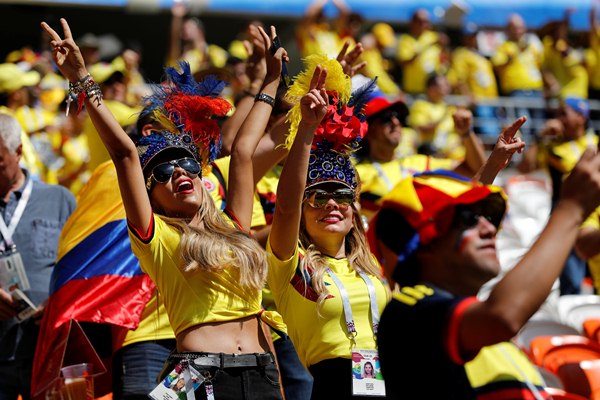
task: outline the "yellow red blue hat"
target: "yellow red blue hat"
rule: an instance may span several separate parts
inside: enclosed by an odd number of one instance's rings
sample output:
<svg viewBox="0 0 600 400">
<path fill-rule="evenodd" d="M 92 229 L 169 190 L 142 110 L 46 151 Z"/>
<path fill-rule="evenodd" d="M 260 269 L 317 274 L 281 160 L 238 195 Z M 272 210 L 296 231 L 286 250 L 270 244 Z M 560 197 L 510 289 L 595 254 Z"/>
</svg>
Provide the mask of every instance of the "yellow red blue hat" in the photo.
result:
<svg viewBox="0 0 600 400">
<path fill-rule="evenodd" d="M 492 216 L 492 222 L 498 227 L 506 211 L 506 196 L 501 188 L 493 185 L 485 185 L 449 171 L 438 170 L 415 175 L 399 182 L 388 194 L 383 197 L 381 209 L 371 222 L 368 234 L 371 249 L 379 259 L 377 240 L 381 240 L 386 246 L 398 255 L 397 268 L 410 259 L 413 254 L 422 246 L 447 233 L 452 223 L 457 206 L 485 202 L 486 211 Z"/>
</svg>

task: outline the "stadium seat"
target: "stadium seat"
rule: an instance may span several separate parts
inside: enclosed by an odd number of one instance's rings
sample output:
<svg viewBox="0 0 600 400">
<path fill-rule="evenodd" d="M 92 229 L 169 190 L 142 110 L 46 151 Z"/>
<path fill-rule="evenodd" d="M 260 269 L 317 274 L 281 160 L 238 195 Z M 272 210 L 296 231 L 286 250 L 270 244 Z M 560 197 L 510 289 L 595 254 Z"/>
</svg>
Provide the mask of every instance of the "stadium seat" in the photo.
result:
<svg viewBox="0 0 600 400">
<path fill-rule="evenodd" d="M 513 340 L 517 346 L 518 346 L 528 354 L 530 351 L 530 343 L 535 337 L 544 336 L 575 335 L 579 335 L 578 330 L 568 325 L 552 320 L 529 320 L 522 328 Z"/>
<path fill-rule="evenodd" d="M 590 339 L 600 343 L 600 318 L 592 318 L 584 321 L 583 326 L 584 332 L 586 337 L 590 338 Z"/>
<path fill-rule="evenodd" d="M 563 364 L 558 369 L 558 374 L 564 385 L 566 391 L 580 395 L 592 400 L 600 400 L 600 360 L 589 360 L 579 362 Z"/>
<path fill-rule="evenodd" d="M 546 392 L 550 395 L 553 400 L 588 400 L 587 398 L 576 394 L 569 393 L 561 389 L 553 388 L 547 388 L 549 387 L 545 388 Z"/>
<path fill-rule="evenodd" d="M 562 336 L 543 336 L 534 338 L 531 342 L 530 347 L 530 355 L 533 362 L 537 365 L 547 369 L 551 372 L 558 374 L 558 369 L 561 365 L 583 361 L 600 359 L 600 344 L 582 336 L 570 335 Z"/>
<path fill-rule="evenodd" d="M 583 333 L 583 325 L 584 321 L 594 318 L 600 318 L 600 296 L 596 295 L 564 295 L 559 298 L 558 305 L 559 316 L 562 322 L 571 326 Z"/>
</svg>

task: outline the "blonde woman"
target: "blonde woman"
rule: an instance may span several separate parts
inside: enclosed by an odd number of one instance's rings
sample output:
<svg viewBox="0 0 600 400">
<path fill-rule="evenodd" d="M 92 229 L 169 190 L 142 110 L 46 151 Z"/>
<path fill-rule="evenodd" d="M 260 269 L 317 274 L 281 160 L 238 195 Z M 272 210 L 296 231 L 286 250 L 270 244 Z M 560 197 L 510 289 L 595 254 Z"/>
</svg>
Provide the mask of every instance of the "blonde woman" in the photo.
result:
<svg viewBox="0 0 600 400">
<path fill-rule="evenodd" d="M 219 213 L 202 183 L 202 170 L 218 153 L 220 130 L 213 116 L 224 116 L 231 106 L 218 95 L 225 83 L 207 78 L 201 83 L 194 82 L 187 65 L 182 65 L 182 72 L 167 69 L 171 84 L 151 97 L 156 119 L 164 128 L 139 141 L 136 148 L 105 106 L 99 88 L 88 74 L 79 49 L 74 42 L 67 22 L 63 19 L 64 40 L 44 22 L 42 26 L 50 36 L 54 59 L 61 72 L 71 83 L 71 89 L 84 104 L 115 165 L 130 230 L 132 246 L 143 270 L 153 279 L 164 300 L 171 325 L 176 335 L 178 353 L 171 356 L 171 364 L 185 370 L 190 365 L 203 376 L 203 383 L 194 393 L 201 398 L 232 399 L 256 398 L 281 399 L 277 370 L 260 322 L 269 320 L 274 327 L 283 328 L 260 307 L 261 293 L 267 270 L 266 258 L 259 246 L 247 233 L 250 225 L 254 187 L 252 156 L 269 117 L 279 80 L 282 62 L 287 56 L 284 48 L 266 56 L 266 74 L 261 92 L 233 144 L 228 195 L 228 217 Z M 261 28 L 262 49 L 268 48 L 271 40 Z M 189 399 L 192 391 L 191 379 L 186 379 L 186 390 Z M 272 39 L 277 34 L 272 27 Z"/>
<path fill-rule="evenodd" d="M 296 106 L 290 111 L 291 131 L 296 134 L 277 189 L 277 200 L 268 244 L 269 260 L 268 283 L 273 292 L 278 309 L 282 314 L 301 361 L 309 369 L 314 379 L 312 398 L 360 398 L 352 388 L 352 352 L 374 352 L 377 346 L 375 340 L 379 315 L 388 301 L 388 292 L 382 279 L 380 267 L 370 253 L 366 243 L 363 225 L 355 205 L 358 181 L 346 149 L 353 147 L 366 131 L 366 121 L 360 113 L 362 107 L 356 97 L 350 98 L 350 81 L 337 61 L 318 56 L 308 57 L 306 71 L 298 77 L 288 93 L 288 97 Z"/>
</svg>

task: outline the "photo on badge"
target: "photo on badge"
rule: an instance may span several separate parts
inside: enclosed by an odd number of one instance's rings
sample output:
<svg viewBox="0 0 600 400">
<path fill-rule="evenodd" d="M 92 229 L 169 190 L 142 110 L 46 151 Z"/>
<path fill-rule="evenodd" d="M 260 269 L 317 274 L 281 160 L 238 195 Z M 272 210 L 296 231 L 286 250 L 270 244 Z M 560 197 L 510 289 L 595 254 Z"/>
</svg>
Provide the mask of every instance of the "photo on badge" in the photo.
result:
<svg viewBox="0 0 600 400">
<path fill-rule="evenodd" d="M 378 354 L 377 350 L 355 350 L 352 354 L 352 391 L 353 395 L 369 396 L 380 397 L 385 396 L 385 386 L 381 372 Z"/>
<path fill-rule="evenodd" d="M 149 395 L 153 400 L 187 400 L 185 375 L 185 371 L 181 364 L 178 364 L 165 378 L 162 382 L 157 385 Z M 192 384 L 194 392 L 204 381 L 204 379 L 197 370 L 192 367 L 188 367 L 190 372 L 190 376 L 192 380 Z"/>
</svg>

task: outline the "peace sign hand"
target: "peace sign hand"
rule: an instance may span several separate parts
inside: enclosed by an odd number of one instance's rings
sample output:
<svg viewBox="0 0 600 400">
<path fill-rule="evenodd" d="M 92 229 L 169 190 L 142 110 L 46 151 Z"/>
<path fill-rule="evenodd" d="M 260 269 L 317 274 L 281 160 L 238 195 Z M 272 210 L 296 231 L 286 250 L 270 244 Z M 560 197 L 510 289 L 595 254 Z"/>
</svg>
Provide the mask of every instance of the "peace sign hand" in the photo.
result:
<svg viewBox="0 0 600 400">
<path fill-rule="evenodd" d="M 52 49 L 53 59 L 64 77 L 71 82 L 78 82 L 88 74 L 80 50 L 73 39 L 69 25 L 65 19 L 61 17 L 60 21 L 63 29 L 65 39 L 63 39 L 46 23 L 42 21 L 41 26 L 48 34 L 52 39 L 50 43 Z"/>
<path fill-rule="evenodd" d="M 310 85 L 309 92 L 304 95 L 300 101 L 302 117 L 302 121 L 311 125 L 318 125 L 326 114 L 329 102 L 327 93 L 325 89 L 325 82 L 327 75 L 327 70 L 320 65 L 318 65 L 315 69 Z"/>
</svg>

